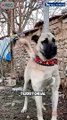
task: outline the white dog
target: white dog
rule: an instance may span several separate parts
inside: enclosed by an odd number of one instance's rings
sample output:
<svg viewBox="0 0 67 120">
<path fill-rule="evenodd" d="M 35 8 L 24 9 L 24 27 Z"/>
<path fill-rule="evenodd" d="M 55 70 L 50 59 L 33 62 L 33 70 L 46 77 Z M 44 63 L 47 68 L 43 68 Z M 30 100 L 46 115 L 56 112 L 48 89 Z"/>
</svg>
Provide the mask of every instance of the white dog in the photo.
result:
<svg viewBox="0 0 67 120">
<path fill-rule="evenodd" d="M 26 91 L 27 85 L 30 79 L 31 81 L 32 87 L 34 91 L 41 91 L 47 86 L 51 86 L 52 90 L 52 116 L 51 120 L 57 120 L 57 113 L 58 97 L 58 91 L 60 83 L 60 79 L 58 66 L 57 53 L 57 47 L 55 43 L 55 38 L 53 34 L 51 33 L 45 33 L 47 34 L 42 33 L 42 36 L 41 34 L 40 38 L 36 35 L 35 34 L 32 38 L 37 44 L 36 46 L 35 53 L 31 46 L 29 42 L 26 40 L 22 38 L 22 40 L 20 37 L 20 43 L 23 43 L 25 46 L 30 56 L 30 59 L 26 67 L 24 75 L 24 84 L 23 91 Z M 35 96 L 36 105 L 37 109 L 37 116 L 38 120 L 43 120 L 42 109 L 42 96 Z M 29 97 L 25 96 L 25 100 L 23 108 L 21 112 L 23 113 L 26 112 L 28 103 L 28 98 Z"/>
</svg>

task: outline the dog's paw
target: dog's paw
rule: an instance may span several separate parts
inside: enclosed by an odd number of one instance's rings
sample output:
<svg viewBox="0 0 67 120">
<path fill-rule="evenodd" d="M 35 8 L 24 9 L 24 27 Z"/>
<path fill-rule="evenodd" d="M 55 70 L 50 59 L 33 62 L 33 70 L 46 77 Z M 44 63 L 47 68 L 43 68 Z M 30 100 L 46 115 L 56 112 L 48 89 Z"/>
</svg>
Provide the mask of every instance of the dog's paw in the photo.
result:
<svg viewBox="0 0 67 120">
<path fill-rule="evenodd" d="M 50 120 L 58 120 L 55 118 L 53 119 L 53 118 Z"/>
<path fill-rule="evenodd" d="M 38 117 L 38 120 L 45 120 L 41 117 Z"/>
<path fill-rule="evenodd" d="M 23 107 L 23 110 L 22 108 L 21 113 L 25 113 L 27 110 L 27 108 Z"/>
<path fill-rule="evenodd" d="M 51 120 L 57 120 L 57 117 L 53 116 Z"/>
</svg>

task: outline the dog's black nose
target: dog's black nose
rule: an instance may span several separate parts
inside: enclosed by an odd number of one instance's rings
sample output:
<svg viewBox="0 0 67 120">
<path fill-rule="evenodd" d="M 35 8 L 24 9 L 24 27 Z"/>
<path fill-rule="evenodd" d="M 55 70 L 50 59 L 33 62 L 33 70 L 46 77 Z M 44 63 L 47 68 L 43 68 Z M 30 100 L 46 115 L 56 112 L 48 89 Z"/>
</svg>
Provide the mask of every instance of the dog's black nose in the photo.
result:
<svg viewBox="0 0 67 120">
<path fill-rule="evenodd" d="M 58 46 L 53 46 L 53 49 L 56 49 L 57 47 Z"/>
</svg>

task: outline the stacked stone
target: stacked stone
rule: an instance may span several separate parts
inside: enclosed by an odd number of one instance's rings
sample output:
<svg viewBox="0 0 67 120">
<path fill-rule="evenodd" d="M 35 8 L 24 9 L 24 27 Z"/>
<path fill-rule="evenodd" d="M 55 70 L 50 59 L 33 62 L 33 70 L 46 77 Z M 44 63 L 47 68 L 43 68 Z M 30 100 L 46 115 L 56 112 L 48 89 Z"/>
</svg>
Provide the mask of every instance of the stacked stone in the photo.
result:
<svg viewBox="0 0 67 120">
<path fill-rule="evenodd" d="M 17 45 L 17 46 L 13 48 L 13 56 L 14 66 L 14 70 L 17 76 L 22 77 L 24 76 L 24 73 L 25 67 L 27 64 L 30 57 L 29 56 L 24 46 L 25 45 L 20 44 L 22 45 Z M 32 48 L 35 46 L 33 42 L 31 40 L 31 44 Z"/>
<path fill-rule="evenodd" d="M 67 37 L 64 41 L 64 61 L 65 69 L 64 73 L 65 73 L 64 86 L 67 87 L 67 69 L 66 71 L 67 65 Z"/>
<path fill-rule="evenodd" d="M 64 52 L 64 62 L 67 66 L 67 39 L 65 39 L 64 42 L 64 49 L 65 47 Z"/>
<path fill-rule="evenodd" d="M 11 62 L 9 62 L 5 60 L 4 59 L 0 65 L 0 77 L 3 77 L 1 76 L 6 77 L 10 76 L 11 68 Z"/>
<path fill-rule="evenodd" d="M 58 46 L 58 54 L 59 64 L 59 68 L 61 80 L 61 84 L 63 85 L 67 84 L 66 77 L 66 73 L 65 69 L 67 65 L 67 39 L 62 40 L 61 38 L 60 41 L 59 39 L 57 44 Z"/>
<path fill-rule="evenodd" d="M 14 67 L 15 73 L 19 76 L 23 76 L 25 67 L 26 61 L 28 61 L 29 57 L 23 45 L 19 45 L 14 48 L 13 49 L 13 56 L 14 60 L 13 58 L 14 63 Z"/>
<path fill-rule="evenodd" d="M 64 65 L 63 61 L 64 57 L 63 56 L 64 52 L 63 47 L 63 43 L 61 39 L 59 39 L 57 44 L 58 48 L 57 52 L 58 50 L 58 55 L 59 65 L 60 75 L 62 79 L 64 78 L 64 74 L 63 71 Z"/>
</svg>

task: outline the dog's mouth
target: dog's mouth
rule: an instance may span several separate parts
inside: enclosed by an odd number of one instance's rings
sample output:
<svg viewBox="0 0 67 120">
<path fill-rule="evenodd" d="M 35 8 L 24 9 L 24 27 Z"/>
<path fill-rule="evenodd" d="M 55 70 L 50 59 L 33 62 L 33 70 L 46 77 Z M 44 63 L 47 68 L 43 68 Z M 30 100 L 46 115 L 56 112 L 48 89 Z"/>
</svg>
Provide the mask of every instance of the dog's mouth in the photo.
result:
<svg viewBox="0 0 67 120">
<path fill-rule="evenodd" d="M 57 52 L 57 46 L 54 44 L 47 44 L 49 45 L 45 45 L 41 51 L 42 55 L 47 59 L 50 59 L 56 56 Z"/>
</svg>

